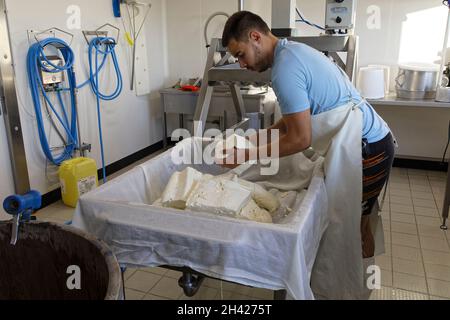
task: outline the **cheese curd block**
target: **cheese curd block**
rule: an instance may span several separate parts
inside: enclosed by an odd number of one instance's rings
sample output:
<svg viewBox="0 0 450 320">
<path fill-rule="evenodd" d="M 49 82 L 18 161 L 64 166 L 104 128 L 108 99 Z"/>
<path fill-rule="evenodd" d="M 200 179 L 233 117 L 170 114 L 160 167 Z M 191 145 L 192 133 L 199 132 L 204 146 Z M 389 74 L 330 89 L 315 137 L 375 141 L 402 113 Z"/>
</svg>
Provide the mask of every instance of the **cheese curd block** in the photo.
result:
<svg viewBox="0 0 450 320">
<path fill-rule="evenodd" d="M 250 200 L 248 204 L 244 207 L 238 215 L 237 217 L 243 219 L 245 219 L 257 222 L 268 223 L 273 223 L 272 217 L 270 213 L 266 210 L 260 208 L 254 200 Z"/>
<path fill-rule="evenodd" d="M 161 202 L 164 207 L 169 207 L 178 209 L 182 209 L 182 210 L 186 208 L 186 202 L 192 190 L 196 183 L 202 179 L 203 174 L 196 170 L 192 168 L 188 167 L 184 171 L 180 172 L 175 172 L 171 177 L 161 197 Z"/>
<path fill-rule="evenodd" d="M 251 192 L 242 187 L 239 183 L 222 179 L 210 179 L 210 180 L 199 182 L 193 190 L 188 199 L 186 205 L 187 209 L 198 212 L 207 212 L 217 214 L 232 216 L 236 216 L 251 199 Z"/>
<path fill-rule="evenodd" d="M 272 194 L 259 185 L 242 179 L 235 178 L 236 183 L 237 182 L 246 189 L 250 191 L 252 195 L 252 199 L 255 201 L 258 206 L 263 208 L 267 210 L 271 213 L 273 213 L 280 207 L 280 203 L 278 199 Z"/>
</svg>

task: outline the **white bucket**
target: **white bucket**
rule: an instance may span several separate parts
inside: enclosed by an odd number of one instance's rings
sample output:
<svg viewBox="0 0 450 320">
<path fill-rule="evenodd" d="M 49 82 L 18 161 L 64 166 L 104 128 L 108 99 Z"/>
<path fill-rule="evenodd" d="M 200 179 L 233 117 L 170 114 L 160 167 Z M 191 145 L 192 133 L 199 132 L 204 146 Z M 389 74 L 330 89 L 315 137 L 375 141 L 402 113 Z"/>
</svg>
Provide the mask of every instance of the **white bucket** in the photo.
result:
<svg viewBox="0 0 450 320">
<path fill-rule="evenodd" d="M 358 88 L 362 96 L 367 99 L 381 99 L 385 97 L 385 74 L 384 70 L 380 68 L 366 67 L 362 67 L 359 71 L 358 84 Z"/>
</svg>

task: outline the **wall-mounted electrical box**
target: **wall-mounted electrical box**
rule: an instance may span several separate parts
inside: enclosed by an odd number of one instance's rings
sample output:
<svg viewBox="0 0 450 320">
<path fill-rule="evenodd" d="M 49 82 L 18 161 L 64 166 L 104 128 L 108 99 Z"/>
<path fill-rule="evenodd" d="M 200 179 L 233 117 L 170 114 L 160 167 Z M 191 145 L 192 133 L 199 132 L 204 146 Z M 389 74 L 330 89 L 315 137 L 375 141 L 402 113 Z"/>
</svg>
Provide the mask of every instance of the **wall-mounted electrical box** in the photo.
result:
<svg viewBox="0 0 450 320">
<path fill-rule="evenodd" d="M 330 30 L 350 30 L 354 28 L 355 22 L 356 0 L 327 0 L 326 5 L 326 16 L 325 29 Z"/>
<path fill-rule="evenodd" d="M 56 73 L 41 71 L 41 77 L 44 87 L 49 87 L 63 82 L 64 80 L 64 76 L 63 72 L 54 72 Z M 57 66 L 59 67 L 63 66 L 63 61 L 60 57 L 56 56 L 47 56 L 47 60 L 51 62 L 52 64 Z M 47 69 L 51 70 L 55 69 L 51 65 L 46 62 L 48 61 L 43 60 L 42 63 Z"/>
</svg>

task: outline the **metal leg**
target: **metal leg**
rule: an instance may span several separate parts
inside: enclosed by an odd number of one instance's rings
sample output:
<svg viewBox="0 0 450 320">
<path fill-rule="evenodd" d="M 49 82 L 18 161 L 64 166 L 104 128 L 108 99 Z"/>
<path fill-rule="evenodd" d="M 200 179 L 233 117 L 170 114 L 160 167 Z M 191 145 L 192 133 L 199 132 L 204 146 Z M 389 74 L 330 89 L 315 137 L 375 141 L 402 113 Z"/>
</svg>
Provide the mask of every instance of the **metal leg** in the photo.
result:
<svg viewBox="0 0 450 320">
<path fill-rule="evenodd" d="M 447 180 L 445 194 L 444 202 L 442 212 L 443 224 L 441 225 L 441 229 L 443 230 L 447 230 L 448 228 L 446 224 L 447 220 L 449 216 L 450 198 L 450 166 L 449 169 L 447 173 Z"/>
<path fill-rule="evenodd" d="M 184 128 L 184 114 L 179 114 L 179 127 L 180 129 Z"/>
<path fill-rule="evenodd" d="M 287 292 L 286 290 L 276 290 L 278 291 L 274 291 L 274 300 L 286 300 Z"/>
<path fill-rule="evenodd" d="M 167 115 L 165 111 L 165 108 L 164 95 L 161 95 L 161 104 L 163 119 L 163 148 L 166 149 L 167 147 Z"/>
<path fill-rule="evenodd" d="M 205 277 L 201 275 L 194 275 L 193 273 L 189 272 L 183 272 L 183 276 L 179 279 L 178 283 L 179 285 L 183 290 L 186 296 L 191 297 L 192 297 L 198 292 Z"/>
<path fill-rule="evenodd" d="M 121 267 L 121 271 L 122 285 L 123 294 L 123 298 L 124 302 L 126 300 L 125 285 L 125 276 L 124 276 L 126 269 L 126 267 Z"/>
</svg>

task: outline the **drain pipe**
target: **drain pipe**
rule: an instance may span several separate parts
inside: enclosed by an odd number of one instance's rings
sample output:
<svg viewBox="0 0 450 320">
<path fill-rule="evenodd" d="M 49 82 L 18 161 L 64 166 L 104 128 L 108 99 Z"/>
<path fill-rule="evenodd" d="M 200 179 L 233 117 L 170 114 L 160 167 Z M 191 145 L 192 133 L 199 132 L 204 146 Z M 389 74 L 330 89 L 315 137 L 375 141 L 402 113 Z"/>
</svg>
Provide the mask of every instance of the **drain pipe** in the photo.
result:
<svg viewBox="0 0 450 320">
<path fill-rule="evenodd" d="M 238 0 L 238 11 L 243 11 L 244 9 L 244 0 Z"/>
</svg>

